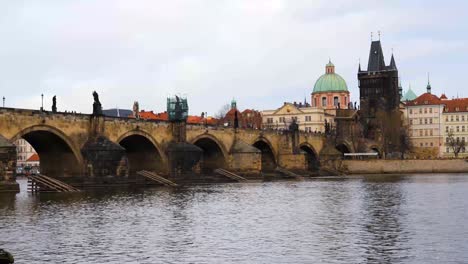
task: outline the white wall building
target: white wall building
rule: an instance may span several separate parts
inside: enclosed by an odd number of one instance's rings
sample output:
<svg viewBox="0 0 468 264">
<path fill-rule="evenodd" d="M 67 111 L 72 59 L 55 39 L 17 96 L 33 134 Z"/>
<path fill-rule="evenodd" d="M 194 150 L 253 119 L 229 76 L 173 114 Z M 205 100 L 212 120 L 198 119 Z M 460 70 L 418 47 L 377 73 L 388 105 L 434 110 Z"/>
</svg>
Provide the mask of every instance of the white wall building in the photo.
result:
<svg viewBox="0 0 468 264">
<path fill-rule="evenodd" d="M 462 99 L 443 100 L 444 108 L 443 117 L 444 127 L 443 132 L 444 142 L 442 150 L 444 157 L 454 157 L 453 149 L 447 144 L 450 130 L 453 134 L 453 137 L 457 140 L 464 141 L 467 146 L 459 151 L 458 157 L 468 157 L 468 102 L 468 98 L 460 98 Z"/>
<path fill-rule="evenodd" d="M 326 115 L 324 109 L 315 107 L 305 106 L 302 104 L 284 103 L 283 106 L 275 110 L 268 110 L 262 111 L 262 125 L 264 129 L 271 129 L 286 130 L 292 122 L 294 118 L 299 126 L 299 130 L 307 132 L 324 132 L 324 123 L 326 118 L 328 122 L 333 122 L 333 116 Z"/>
</svg>

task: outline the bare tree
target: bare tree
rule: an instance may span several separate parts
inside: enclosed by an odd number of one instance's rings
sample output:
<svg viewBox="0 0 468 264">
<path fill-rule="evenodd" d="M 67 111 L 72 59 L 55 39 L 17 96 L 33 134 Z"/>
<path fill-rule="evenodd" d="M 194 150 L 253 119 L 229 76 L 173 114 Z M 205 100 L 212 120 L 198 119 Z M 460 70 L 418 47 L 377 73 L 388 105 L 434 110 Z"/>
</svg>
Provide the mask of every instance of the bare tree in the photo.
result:
<svg viewBox="0 0 468 264">
<path fill-rule="evenodd" d="M 400 129 L 400 145 L 401 159 L 404 159 L 404 155 L 412 150 L 413 146 L 410 137 L 410 130 L 408 125 L 402 125 Z"/>
<path fill-rule="evenodd" d="M 219 119 L 223 119 L 229 111 L 231 108 L 232 107 L 228 104 L 226 104 L 222 106 L 215 115 L 215 118 Z"/>
<path fill-rule="evenodd" d="M 459 136 L 455 138 L 452 130 L 448 131 L 447 144 L 452 151 L 453 151 L 455 158 L 458 158 L 458 154 L 463 148 L 464 150 L 466 145 L 465 140 L 460 140 Z"/>
</svg>

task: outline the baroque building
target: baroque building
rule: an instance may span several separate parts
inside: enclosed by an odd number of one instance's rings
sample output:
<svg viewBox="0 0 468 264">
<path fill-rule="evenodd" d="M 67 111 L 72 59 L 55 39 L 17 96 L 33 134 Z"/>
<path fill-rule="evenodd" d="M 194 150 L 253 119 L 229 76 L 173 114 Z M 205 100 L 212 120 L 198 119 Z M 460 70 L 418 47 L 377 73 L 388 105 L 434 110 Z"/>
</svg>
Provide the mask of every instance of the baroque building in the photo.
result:
<svg viewBox="0 0 468 264">
<path fill-rule="evenodd" d="M 262 128 L 267 129 L 288 130 L 291 123 L 296 122 L 300 131 L 311 132 L 324 132 L 324 125 L 326 119 L 329 123 L 333 120 L 333 116 L 326 115 L 323 108 L 313 107 L 306 103 L 289 103 L 285 102 L 284 105 L 277 109 L 273 110 L 266 110 L 262 111 Z"/>
</svg>

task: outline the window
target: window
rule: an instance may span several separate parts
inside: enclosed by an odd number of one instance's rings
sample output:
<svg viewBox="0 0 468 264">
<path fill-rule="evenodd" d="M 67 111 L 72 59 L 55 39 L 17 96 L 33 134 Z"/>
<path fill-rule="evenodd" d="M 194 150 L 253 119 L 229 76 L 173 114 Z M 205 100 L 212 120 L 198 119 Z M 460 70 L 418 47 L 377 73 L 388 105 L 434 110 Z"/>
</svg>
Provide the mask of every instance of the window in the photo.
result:
<svg viewBox="0 0 468 264">
<path fill-rule="evenodd" d="M 423 143 L 420 143 L 420 147 L 423 147 Z"/>
<path fill-rule="evenodd" d="M 430 125 L 431 124 L 433 124 L 433 119 L 431 117 L 429 120 Z"/>
<path fill-rule="evenodd" d="M 327 106 L 326 97 L 322 97 L 322 107 L 326 107 Z"/>
<path fill-rule="evenodd" d="M 430 136 L 433 136 L 433 130 L 431 129 L 428 131 L 430 132 Z"/>
<path fill-rule="evenodd" d="M 432 108 L 429 108 L 429 113 L 432 113 Z"/>
<path fill-rule="evenodd" d="M 427 136 L 428 136 L 428 131 L 426 130 L 424 130 L 424 135 Z"/>
<path fill-rule="evenodd" d="M 413 114 L 413 112 L 411 108 L 409 111 L 410 114 Z"/>
<path fill-rule="evenodd" d="M 422 114 L 422 108 L 419 108 L 419 113 Z"/>
<path fill-rule="evenodd" d="M 410 119 L 410 125 L 413 125 L 413 119 Z"/>
<path fill-rule="evenodd" d="M 318 105 L 317 98 L 314 98 L 314 106 L 317 107 Z"/>
<path fill-rule="evenodd" d="M 279 120 L 279 122 L 284 123 L 285 121 L 285 117 L 280 117 Z"/>
<path fill-rule="evenodd" d="M 465 121 L 465 116 L 463 116 L 465 115 L 461 116 L 461 121 Z"/>
<path fill-rule="evenodd" d="M 273 118 L 267 118 L 267 122 L 268 124 L 272 124 L 273 122 Z"/>
<path fill-rule="evenodd" d="M 422 122 L 422 118 L 419 119 L 419 124 L 420 124 L 424 123 Z"/>
<path fill-rule="evenodd" d="M 427 108 L 424 108 L 424 112 L 426 115 L 427 112 Z"/>
<path fill-rule="evenodd" d="M 462 132 L 465 132 L 465 126 L 462 126 Z"/>
<path fill-rule="evenodd" d="M 309 121 L 310 123 L 311 119 L 311 116 L 306 116 L 305 119 L 305 121 Z"/>
<path fill-rule="evenodd" d="M 426 124 L 428 124 L 428 121 L 426 117 L 424 120 L 425 125 Z"/>
<path fill-rule="evenodd" d="M 421 133 L 419 133 L 421 137 L 422 135 L 423 137 L 423 130 L 418 131 Z"/>
<path fill-rule="evenodd" d="M 344 100 L 345 105 L 347 105 L 347 97 L 345 95 Z"/>
<path fill-rule="evenodd" d="M 459 132 L 459 126 L 456 127 L 456 132 Z"/>
<path fill-rule="evenodd" d="M 339 98 L 335 96 L 334 99 L 334 106 L 338 106 L 339 102 L 338 98 L 339 100 Z"/>
<path fill-rule="evenodd" d="M 454 118 L 453 120 L 453 116 L 450 116 L 450 121 L 453 122 Z"/>
<path fill-rule="evenodd" d="M 433 147 L 433 143 L 431 141 L 430 146 Z"/>
<path fill-rule="evenodd" d="M 445 121 L 448 122 L 449 120 L 447 115 Z"/>
<path fill-rule="evenodd" d="M 457 114 L 456 118 L 456 121 L 459 121 L 459 116 Z"/>
</svg>

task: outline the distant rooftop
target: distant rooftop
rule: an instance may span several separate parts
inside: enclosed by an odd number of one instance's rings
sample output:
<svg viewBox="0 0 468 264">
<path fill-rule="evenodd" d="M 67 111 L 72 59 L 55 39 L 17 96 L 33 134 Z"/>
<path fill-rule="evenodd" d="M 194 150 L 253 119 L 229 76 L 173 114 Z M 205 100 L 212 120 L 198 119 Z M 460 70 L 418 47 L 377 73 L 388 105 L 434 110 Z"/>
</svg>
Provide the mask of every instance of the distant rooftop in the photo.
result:
<svg viewBox="0 0 468 264">
<path fill-rule="evenodd" d="M 124 109 L 112 108 L 114 109 L 109 109 L 103 110 L 103 114 L 106 116 L 115 117 L 128 117 L 133 114 L 133 112 L 132 110 Z"/>
</svg>

